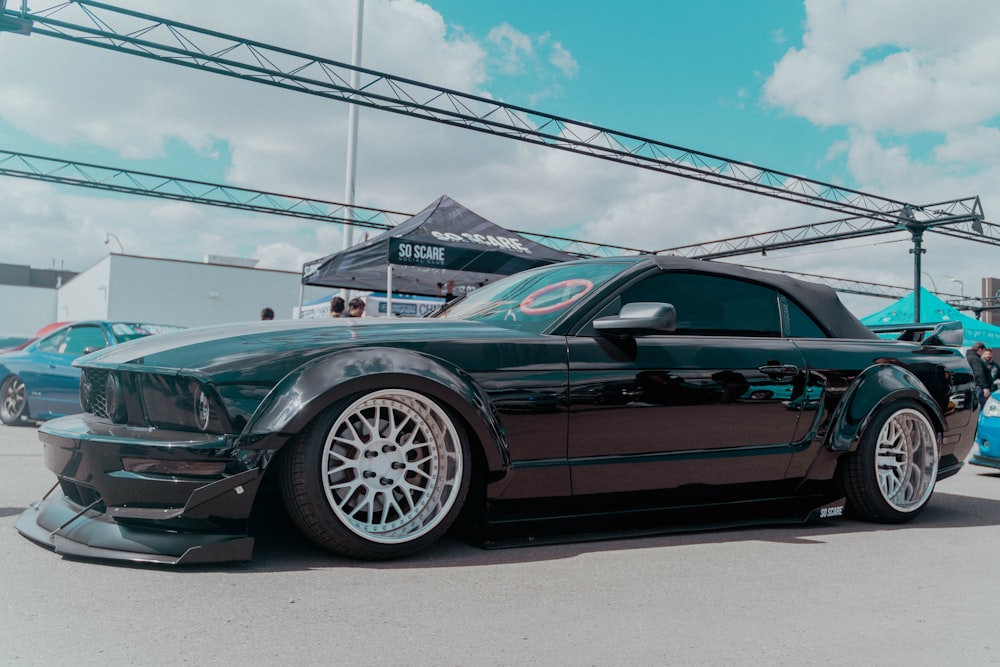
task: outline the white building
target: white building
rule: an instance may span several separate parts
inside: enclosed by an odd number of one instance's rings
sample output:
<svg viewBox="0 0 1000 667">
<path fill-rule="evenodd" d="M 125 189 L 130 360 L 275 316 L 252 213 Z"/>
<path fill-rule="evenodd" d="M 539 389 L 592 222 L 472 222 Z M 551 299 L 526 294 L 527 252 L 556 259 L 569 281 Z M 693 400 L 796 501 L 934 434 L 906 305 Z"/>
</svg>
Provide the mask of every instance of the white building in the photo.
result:
<svg viewBox="0 0 1000 667">
<path fill-rule="evenodd" d="M 239 265 L 226 258 L 207 257 L 205 262 L 196 262 L 110 254 L 88 269 L 75 275 L 67 271 L 45 281 L 25 279 L 26 272 L 36 276 L 40 270 L 14 265 L 0 265 L 0 302 L 3 306 L 0 334 L 29 335 L 50 322 L 89 319 L 127 320 L 178 325 L 186 327 L 257 320 L 263 307 L 272 307 L 278 319 L 294 318 L 300 303 L 332 294 L 332 288 L 302 287 L 300 273 L 252 268 L 253 261 L 241 260 Z"/>
</svg>

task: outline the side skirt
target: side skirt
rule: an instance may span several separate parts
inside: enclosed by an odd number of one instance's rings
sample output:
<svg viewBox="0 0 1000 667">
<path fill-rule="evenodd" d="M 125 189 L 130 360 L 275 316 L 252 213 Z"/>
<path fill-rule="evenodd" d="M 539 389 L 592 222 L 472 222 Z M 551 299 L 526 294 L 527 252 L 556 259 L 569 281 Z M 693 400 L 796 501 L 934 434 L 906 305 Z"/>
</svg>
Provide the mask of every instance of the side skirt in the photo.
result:
<svg viewBox="0 0 1000 667">
<path fill-rule="evenodd" d="M 564 514 L 529 517 L 522 514 L 506 515 L 491 506 L 486 522 L 473 537 L 473 543 L 486 550 L 536 545 L 561 544 L 733 529 L 745 527 L 775 525 L 799 525 L 815 521 L 840 518 L 845 512 L 845 498 L 825 495 L 799 496 L 670 508 L 639 508 L 606 513 L 571 512 L 569 506 Z"/>
</svg>

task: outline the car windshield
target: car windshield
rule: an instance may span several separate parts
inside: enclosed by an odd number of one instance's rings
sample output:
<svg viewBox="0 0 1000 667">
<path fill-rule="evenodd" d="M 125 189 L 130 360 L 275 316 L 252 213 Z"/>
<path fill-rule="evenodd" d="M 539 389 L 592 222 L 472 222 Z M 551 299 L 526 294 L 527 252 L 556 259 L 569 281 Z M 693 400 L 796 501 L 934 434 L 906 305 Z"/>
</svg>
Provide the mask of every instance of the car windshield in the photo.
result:
<svg viewBox="0 0 1000 667">
<path fill-rule="evenodd" d="M 543 331 L 594 290 L 625 269 L 635 264 L 631 261 L 610 259 L 602 262 L 568 262 L 522 272 L 476 290 L 437 314 L 437 318 L 470 320 L 486 322 L 506 328 L 535 333 Z"/>
<path fill-rule="evenodd" d="M 119 342 L 123 342 L 155 334 L 179 330 L 183 328 L 177 326 L 141 323 L 128 323 L 118 322 L 110 325 L 113 332 L 116 338 Z"/>
</svg>

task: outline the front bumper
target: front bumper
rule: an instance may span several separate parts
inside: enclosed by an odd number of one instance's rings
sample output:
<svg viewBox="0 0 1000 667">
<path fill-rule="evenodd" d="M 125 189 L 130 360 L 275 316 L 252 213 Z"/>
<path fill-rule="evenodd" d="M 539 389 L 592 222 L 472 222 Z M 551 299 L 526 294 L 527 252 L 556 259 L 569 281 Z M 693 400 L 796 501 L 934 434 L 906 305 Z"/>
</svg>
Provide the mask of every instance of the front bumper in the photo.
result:
<svg viewBox="0 0 1000 667">
<path fill-rule="evenodd" d="M 981 415 L 978 422 L 975 440 L 975 447 L 973 456 L 969 460 L 970 464 L 994 468 L 1000 468 L 1000 417 L 988 417 Z"/>
<path fill-rule="evenodd" d="M 51 494 L 22 513 L 15 524 L 20 534 L 61 554 L 83 557 L 175 564 L 250 560 L 254 540 L 247 536 L 247 524 L 263 471 L 258 464 L 260 452 L 241 452 L 220 436 L 113 425 L 86 415 L 76 415 L 47 422 L 39 430 L 46 465 L 59 479 Z M 224 465 L 224 473 L 204 477 L 141 473 L 128 470 L 123 460 L 167 462 L 211 462 Z"/>
</svg>

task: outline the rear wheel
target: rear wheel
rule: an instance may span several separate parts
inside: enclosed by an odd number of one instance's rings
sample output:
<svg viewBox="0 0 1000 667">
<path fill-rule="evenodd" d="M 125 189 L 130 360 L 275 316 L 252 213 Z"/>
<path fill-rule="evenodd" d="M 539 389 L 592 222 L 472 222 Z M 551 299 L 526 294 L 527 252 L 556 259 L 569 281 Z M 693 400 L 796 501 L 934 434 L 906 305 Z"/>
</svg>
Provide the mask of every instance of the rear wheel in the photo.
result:
<svg viewBox="0 0 1000 667">
<path fill-rule="evenodd" d="M 15 425 L 23 423 L 27 408 L 26 389 L 22 380 L 17 375 L 12 375 L 4 380 L 0 388 L 0 421 L 8 425 Z"/>
<path fill-rule="evenodd" d="M 281 469 L 281 491 L 288 511 L 302 531 L 313 541 L 334 552 L 363 559 L 388 559 L 410 554 L 436 541 L 454 522 L 468 493 L 471 463 L 468 442 L 461 428 L 438 403 L 426 396 L 407 390 L 390 389 L 371 392 L 332 407 L 290 446 Z"/>
<path fill-rule="evenodd" d="M 913 401 L 901 401 L 884 407 L 876 415 L 862 436 L 857 451 L 850 455 L 843 470 L 845 490 L 850 508 L 864 518 L 887 523 L 899 523 L 907 521 L 923 510 L 931 497 L 937 477 L 939 452 L 937 435 L 923 408 Z"/>
</svg>

